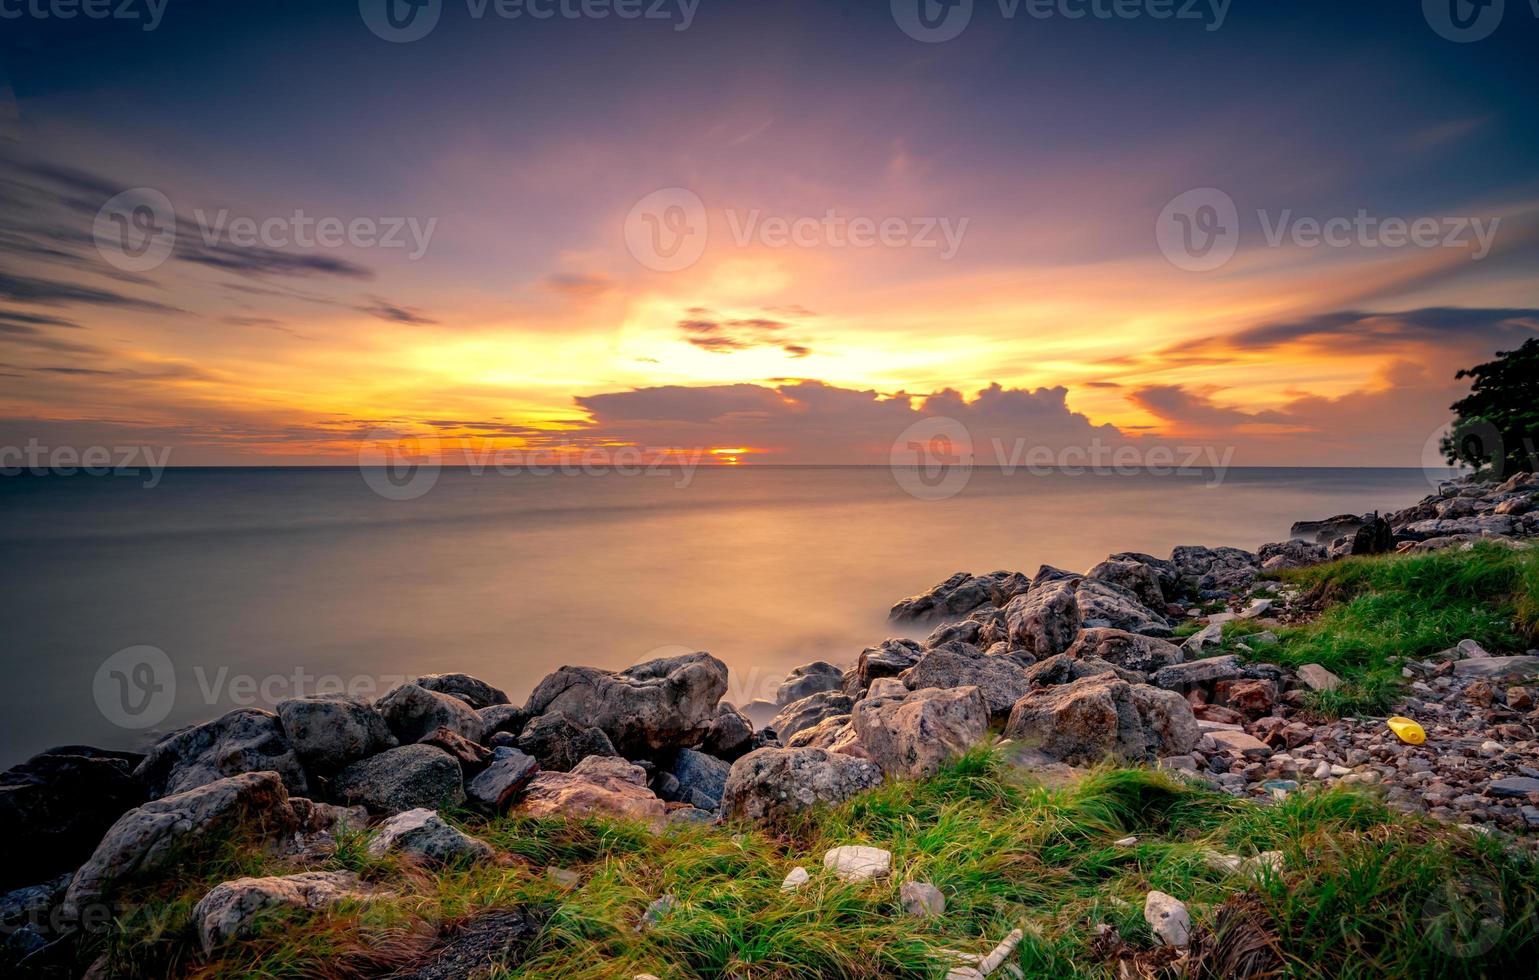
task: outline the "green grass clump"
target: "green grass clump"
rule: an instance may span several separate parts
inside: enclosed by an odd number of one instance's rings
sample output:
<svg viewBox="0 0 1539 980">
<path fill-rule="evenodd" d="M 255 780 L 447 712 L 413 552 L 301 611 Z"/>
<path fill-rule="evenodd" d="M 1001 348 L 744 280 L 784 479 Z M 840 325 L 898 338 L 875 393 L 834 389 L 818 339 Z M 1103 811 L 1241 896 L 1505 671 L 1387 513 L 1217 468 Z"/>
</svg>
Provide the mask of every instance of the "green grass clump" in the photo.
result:
<svg viewBox="0 0 1539 980">
<path fill-rule="evenodd" d="M 1470 638 L 1494 652 L 1522 651 L 1539 637 L 1539 553 L 1481 543 L 1469 551 L 1450 549 L 1420 555 L 1353 558 L 1286 573 L 1282 576 L 1326 604 L 1319 617 L 1304 625 L 1278 630 L 1280 642 L 1255 652 L 1258 658 L 1292 667 L 1317 662 L 1346 681 L 1337 691 L 1314 695 L 1313 708 L 1326 715 L 1382 713 L 1401 688 L 1400 660 L 1424 658 Z M 1232 624 L 1225 631 L 1226 641 L 1239 641 L 1261 627 L 1249 622 Z"/>
<path fill-rule="evenodd" d="M 745 826 L 682 826 L 657 835 L 627 822 L 506 817 L 465 827 L 515 857 L 502 862 L 430 872 L 368 858 L 361 837 L 345 835 L 330 865 L 357 871 L 392 896 L 316 914 L 274 916 L 262 933 L 204 957 L 187 916 L 198 897 L 225 874 L 292 873 L 296 868 L 248 849 L 163 882 L 149 898 L 176 910 L 152 933 L 130 917 L 111 939 L 113 976 L 338 977 L 388 974 L 422 956 L 442 926 L 497 907 L 532 905 L 549 918 L 515 977 L 626 978 L 645 972 L 668 978 L 939 977 L 946 971 L 945 949 L 983 952 L 1016 927 L 1026 935 L 1013 960 L 1030 978 L 1114 977 L 1118 964 L 1097 959 L 1092 947 L 1097 925 L 1108 924 L 1136 949 L 1154 948 L 1141 908 L 1150 888 L 1184 899 L 1200 927 L 1212 928 L 1217 907 L 1236 894 L 1252 895 L 1283 954 L 1285 975 L 1305 977 L 1468 977 L 1524 974 L 1539 955 L 1539 872 L 1529 857 L 1478 835 L 1395 814 L 1372 797 L 1336 790 L 1301 792 L 1265 809 L 1150 770 L 1102 768 L 1069 785 L 1048 787 L 1011 767 L 999 752 L 980 747 L 928 781 L 895 781 L 776 832 Z M 881 882 L 846 885 L 821 870 L 821 855 L 832 846 L 862 842 L 894 853 L 894 874 Z M 947 896 L 945 916 L 920 920 L 902 915 L 897 889 L 909 878 L 931 882 Z M 1280 875 L 1235 876 L 1209 866 L 1204 850 L 1247 856 L 1276 849 L 1286 860 Z M 642 933 L 635 929 L 649 902 L 665 893 L 678 904 Z M 812 871 L 812 880 L 794 893 L 779 890 L 785 874 L 799 864 Z M 546 872 L 549 865 L 576 871 L 581 884 L 567 890 Z"/>
</svg>

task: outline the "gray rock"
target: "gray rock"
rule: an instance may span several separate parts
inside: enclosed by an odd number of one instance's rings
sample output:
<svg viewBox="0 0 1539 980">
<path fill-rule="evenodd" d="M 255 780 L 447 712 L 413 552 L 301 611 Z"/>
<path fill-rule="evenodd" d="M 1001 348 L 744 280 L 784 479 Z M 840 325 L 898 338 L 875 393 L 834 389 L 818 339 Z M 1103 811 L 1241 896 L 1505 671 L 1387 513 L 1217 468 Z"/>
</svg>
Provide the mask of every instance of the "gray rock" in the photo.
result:
<svg viewBox="0 0 1539 980">
<path fill-rule="evenodd" d="M 781 824 L 795 815 L 821 805 L 836 805 L 865 790 L 879 785 L 882 779 L 881 769 L 869 761 L 819 749 L 789 749 L 763 748 L 750 753 L 733 764 L 723 793 L 722 812 L 724 817 L 774 825 Z"/>
<path fill-rule="evenodd" d="M 1152 611 L 1163 609 L 1165 602 L 1164 591 L 1157 576 L 1152 568 L 1142 562 L 1112 558 L 1091 568 L 1086 575 L 1087 579 L 1100 581 L 1116 586 L 1132 595 L 1136 601 Z M 1092 618 L 1086 613 L 1086 619 Z"/>
<path fill-rule="evenodd" d="M 1211 622 L 1198 632 L 1188 637 L 1182 644 L 1183 656 L 1201 659 L 1205 654 L 1221 648 L 1223 639 L 1223 622 Z"/>
<path fill-rule="evenodd" d="M 1151 673 L 1163 667 L 1183 662 L 1183 650 L 1167 640 L 1117 629 L 1103 628 L 1085 628 L 1067 652 L 1069 657 L 1098 660 L 1141 673 Z"/>
<path fill-rule="evenodd" d="M 826 662 L 818 661 L 794 668 L 777 690 L 776 703 L 783 706 L 805 698 L 813 694 L 841 689 L 844 670 Z"/>
<path fill-rule="evenodd" d="M 829 718 L 850 713 L 854 703 L 851 697 L 839 691 L 825 691 L 785 706 L 767 726 L 775 732 L 784 744 L 802 730 L 810 728 Z"/>
<path fill-rule="evenodd" d="M 487 745 L 496 734 L 506 733 L 516 739 L 531 718 L 521 707 L 508 704 L 496 704 L 477 710 L 483 733 L 483 740 Z"/>
<path fill-rule="evenodd" d="M 916 664 L 902 675 L 901 679 L 907 687 L 916 690 L 927 688 L 949 689 L 972 686 L 980 690 L 986 702 L 990 716 L 1002 721 L 1007 717 L 1014 703 L 1030 689 L 1025 667 L 1013 658 L 989 656 L 974 648 L 958 642 L 952 642 L 926 652 Z M 877 696 L 873 687 L 872 698 Z"/>
<path fill-rule="evenodd" d="M 918 778 L 934 775 L 946 762 L 977 744 L 988 730 L 989 712 L 987 701 L 976 686 L 951 689 L 928 688 L 914 691 L 902 698 L 869 699 L 855 703 L 850 723 L 873 762 L 889 775 Z"/>
<path fill-rule="evenodd" d="M 1487 786 L 1486 791 L 1488 795 L 1503 798 L 1525 798 L 1533 794 L 1539 794 L 1539 778 L 1517 776 L 1492 780 Z"/>
<path fill-rule="evenodd" d="M 538 763 L 530 756 L 515 748 L 501 747 L 494 750 L 489 766 L 466 784 L 466 794 L 469 801 L 485 811 L 496 813 L 506 808 L 510 803 L 529 783 L 539 771 Z"/>
<path fill-rule="evenodd" d="M 1031 584 L 1020 572 L 997 571 L 987 575 L 975 576 L 966 572 L 958 572 L 925 593 L 901 600 L 892 607 L 889 618 L 899 622 L 953 617 L 959 618 L 984 605 L 1003 605 L 1018 594 L 1024 593 Z"/>
<path fill-rule="evenodd" d="M 1328 691 L 1336 689 L 1342 683 L 1341 678 L 1319 664 L 1304 664 L 1297 669 L 1297 675 L 1302 682 L 1313 691 Z"/>
<path fill-rule="evenodd" d="M 1257 550 L 1257 556 L 1263 569 L 1270 571 L 1306 567 L 1324 562 L 1328 557 L 1327 548 L 1322 544 L 1296 539 L 1285 542 L 1264 544 Z"/>
<path fill-rule="evenodd" d="M 617 673 L 588 667 L 564 667 L 540 681 L 525 707 L 534 716 L 558 710 L 602 729 L 620 753 L 628 757 L 646 757 L 661 751 L 699 745 L 716 714 L 717 706 L 727 688 L 728 672 L 725 663 L 707 653 L 696 653 L 642 663 Z"/>
<path fill-rule="evenodd" d="M 964 621 L 943 623 L 935 627 L 921 645 L 926 649 L 933 649 L 946 644 L 957 642 L 975 646 L 980 644 L 980 638 L 985 628 L 985 622 L 976 613 Z"/>
<path fill-rule="evenodd" d="M 1258 573 L 1260 561 L 1257 555 L 1232 547 L 1209 548 L 1197 546 L 1179 546 L 1173 550 L 1171 560 L 1181 581 L 1183 590 L 1199 595 L 1203 593 L 1242 593 L 1249 589 Z"/>
<path fill-rule="evenodd" d="M 382 857 L 388 854 L 398 854 L 416 862 L 431 866 L 442 866 L 459 862 L 486 861 L 494 856 L 493 849 L 483 841 L 465 834 L 444 821 L 435 810 L 419 808 L 395 814 L 380 825 L 367 846 L 371 856 Z"/>
<path fill-rule="evenodd" d="M 401 980 L 463 980 L 470 977 L 502 976 L 515 974 L 526 957 L 527 951 L 539 936 L 548 917 L 548 912 L 532 910 L 528 905 L 484 910 L 459 923 L 442 935 L 427 956 L 426 962 L 407 973 L 395 974 Z"/>
<path fill-rule="evenodd" d="M 1453 663 L 1453 672 L 1460 677 L 1514 679 L 1529 676 L 1539 676 L 1539 656 L 1519 656 L 1476 658 L 1461 660 Z"/>
<path fill-rule="evenodd" d="M 1144 916 L 1154 934 L 1164 946 L 1183 947 L 1188 945 L 1191 939 L 1192 925 L 1190 915 L 1185 905 L 1170 895 L 1157 891 L 1150 891 L 1146 897 Z"/>
<path fill-rule="evenodd" d="M 900 888 L 900 902 L 905 913 L 911 916 L 923 918 L 943 915 L 945 910 L 945 901 L 944 896 L 939 889 L 928 883 L 917 881 L 907 881 Z"/>
<path fill-rule="evenodd" d="M 151 748 L 135 773 L 152 799 L 173 795 L 231 776 L 251 772 L 278 772 L 290 792 L 300 796 L 308 793 L 307 778 L 276 714 L 255 708 L 243 708 L 232 711 L 213 721 L 183 729 L 165 737 Z"/>
<path fill-rule="evenodd" d="M 864 649 L 858 659 L 855 667 L 846 678 L 843 692 L 854 697 L 867 690 L 875 679 L 886 677 L 894 677 L 913 666 L 923 654 L 924 650 L 918 642 L 907 638 L 888 638 L 877 646 Z"/>
<path fill-rule="evenodd" d="M 1155 686 L 1174 691 L 1188 690 L 1195 685 L 1239 678 L 1243 676 L 1238 657 L 1234 655 L 1222 655 L 1164 667 L 1154 673 L 1152 681 Z"/>
<path fill-rule="evenodd" d="M 1106 661 L 1091 657 L 1077 657 L 1064 653 L 1046 659 L 1027 670 L 1027 679 L 1031 688 L 1036 688 L 1070 683 L 1081 678 L 1104 674 L 1112 675 L 1132 683 L 1147 683 L 1147 677 L 1140 673 L 1120 668 Z"/>
<path fill-rule="evenodd" d="M 604 731 L 598 728 L 580 726 L 563 712 L 552 712 L 533 719 L 526 724 L 516 743 L 520 750 L 536 759 L 541 769 L 547 772 L 564 772 L 572 770 L 581 760 L 590 756 L 615 756 L 619 754 Z"/>
<path fill-rule="evenodd" d="M 1145 635 L 1161 637 L 1173 636 L 1173 630 L 1162 614 L 1143 605 L 1131 591 L 1106 581 L 1084 578 L 1077 584 L 1075 595 L 1082 628 L 1112 628 Z"/>
<path fill-rule="evenodd" d="M 713 811 L 719 808 L 726 781 L 732 766 L 725 761 L 703 753 L 688 749 L 681 749 L 676 756 L 671 770 L 679 785 L 677 800 L 703 810 Z"/>
<path fill-rule="evenodd" d="M 445 728 L 473 742 L 480 742 L 484 736 L 482 719 L 475 710 L 460 699 L 409 683 L 392 690 L 374 704 L 402 745 L 417 742 L 441 727 Z"/>
<path fill-rule="evenodd" d="M 729 702 L 723 701 L 718 705 L 716 714 L 709 726 L 700 746 L 702 751 L 730 762 L 751 750 L 755 725 L 748 717 Z"/>
<path fill-rule="evenodd" d="M 1045 582 L 1024 595 L 1013 599 L 1006 608 L 1007 638 L 1016 647 L 1024 650 L 1041 659 L 1063 652 L 1072 644 L 1080 629 L 1081 621 L 1080 609 L 1076 600 L 1075 579 Z"/>
<path fill-rule="evenodd" d="M 453 757 L 437 747 L 423 744 L 411 744 L 392 749 L 356 762 L 340 771 L 331 784 L 330 791 L 334 798 L 344 803 L 362 805 L 375 812 L 395 813 L 423 807 L 429 808 L 452 807 L 464 802 L 461 767 Z"/>
<path fill-rule="evenodd" d="M 457 698 L 476 710 L 509 703 L 509 699 L 503 691 L 479 679 L 465 673 L 437 673 L 423 676 L 409 682 L 423 689 Z"/>
<path fill-rule="evenodd" d="M 316 695 L 284 700 L 277 705 L 277 713 L 284 731 L 298 758 L 309 770 L 323 775 L 332 773 L 359 759 L 398 745 L 383 716 L 362 698 L 339 695 Z"/>
<path fill-rule="evenodd" d="M 1160 757 L 1190 753 L 1202 736 L 1190 706 L 1181 695 L 1146 685 L 1134 685 L 1110 675 L 1096 675 L 1063 685 L 1035 690 L 1021 699 L 1012 712 L 1004 733 L 1061 761 L 1096 763 L 1110 755 L 1131 761 L 1152 761 Z"/>
<path fill-rule="evenodd" d="M 862 882 L 884 877 L 891 871 L 893 856 L 890 851 L 866 845 L 847 845 L 830 849 L 824 856 L 824 867 L 845 882 Z"/>
<path fill-rule="evenodd" d="M 124 881 L 146 882 L 194 857 L 200 847 L 222 842 L 238 831 L 266 841 L 284 840 L 297 829 L 298 823 L 281 776 L 273 772 L 254 772 L 223 778 L 171 796 L 153 800 L 124 814 L 113 824 L 86 863 L 75 873 L 62 907 L 67 921 L 81 921 L 81 909 L 98 904 Z"/>
<path fill-rule="evenodd" d="M 323 910 L 345 900 L 365 900 L 375 896 L 352 871 L 311 871 L 283 877 L 243 878 L 218 884 L 198 902 L 192 913 L 204 952 L 208 954 L 229 941 L 253 936 L 273 913 L 282 910 Z"/>
</svg>

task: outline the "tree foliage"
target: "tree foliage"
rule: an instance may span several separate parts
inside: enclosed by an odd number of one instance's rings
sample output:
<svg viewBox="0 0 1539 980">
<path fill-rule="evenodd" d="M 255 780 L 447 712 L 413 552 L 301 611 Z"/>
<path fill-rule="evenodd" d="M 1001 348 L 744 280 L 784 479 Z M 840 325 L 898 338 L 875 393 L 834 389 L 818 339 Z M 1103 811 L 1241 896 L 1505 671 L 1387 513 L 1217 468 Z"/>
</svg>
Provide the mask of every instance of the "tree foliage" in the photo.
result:
<svg viewBox="0 0 1539 980">
<path fill-rule="evenodd" d="M 1539 339 L 1528 339 L 1519 349 L 1498 353 L 1496 359 L 1458 372 L 1457 379 L 1473 378 L 1470 395 L 1451 405 L 1456 417 L 1452 431 L 1442 440 L 1441 449 L 1450 463 L 1471 465 L 1477 470 L 1489 466 L 1498 477 L 1521 471 L 1533 473 L 1539 444 Z"/>
</svg>

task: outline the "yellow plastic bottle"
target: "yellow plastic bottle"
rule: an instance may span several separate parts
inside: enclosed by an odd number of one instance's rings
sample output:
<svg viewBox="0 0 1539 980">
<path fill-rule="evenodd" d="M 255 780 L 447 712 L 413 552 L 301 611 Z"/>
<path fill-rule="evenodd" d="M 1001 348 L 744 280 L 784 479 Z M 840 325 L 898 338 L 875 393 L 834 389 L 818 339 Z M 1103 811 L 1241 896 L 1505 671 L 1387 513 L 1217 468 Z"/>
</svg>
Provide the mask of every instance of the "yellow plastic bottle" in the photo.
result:
<svg viewBox="0 0 1539 980">
<path fill-rule="evenodd" d="M 1402 742 L 1412 745 L 1419 745 L 1425 743 L 1426 735 L 1422 727 L 1413 720 L 1399 716 L 1387 718 L 1386 724 Z"/>
</svg>

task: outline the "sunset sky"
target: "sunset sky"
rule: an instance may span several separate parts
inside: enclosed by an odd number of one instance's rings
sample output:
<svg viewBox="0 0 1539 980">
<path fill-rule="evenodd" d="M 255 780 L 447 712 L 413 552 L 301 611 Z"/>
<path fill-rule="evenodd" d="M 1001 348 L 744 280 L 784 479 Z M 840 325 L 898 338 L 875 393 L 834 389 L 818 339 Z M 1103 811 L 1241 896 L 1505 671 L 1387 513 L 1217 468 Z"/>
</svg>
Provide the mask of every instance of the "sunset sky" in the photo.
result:
<svg viewBox="0 0 1539 980">
<path fill-rule="evenodd" d="M 1057 446 L 1092 439 L 1235 445 L 1237 465 L 1417 465 L 1463 388 L 1453 373 L 1539 333 L 1539 22 L 1520 1 L 1490 37 L 1462 45 L 1438 36 L 1416 2 L 1358 4 L 1233 1 L 1221 21 L 1031 17 L 982 0 L 956 40 L 927 44 L 904 35 L 885 0 L 706 1 L 669 19 L 507 19 L 449 0 L 428 37 L 394 44 L 369 31 L 356 2 L 167 2 L 159 24 L 34 18 L 0 23 L 0 199 L 0 444 L 169 445 L 172 465 L 354 462 L 366 432 L 436 433 L 443 441 L 547 452 L 616 445 L 742 449 L 748 462 L 882 462 L 903 427 L 929 414 L 958 418 L 977 437 L 998 432 Z M 1168 202 L 1195 188 L 1218 188 L 1236 203 L 1241 234 L 1233 258 L 1209 272 L 1179 268 L 1155 235 Z M 136 272 L 108 262 L 95 235 L 102 206 L 128 188 L 154 188 L 175 208 L 175 246 L 164 263 Z M 226 218 L 401 219 L 430 237 L 405 247 L 242 244 L 210 224 Z M 667 188 L 686 188 L 705 208 L 704 252 L 686 268 L 662 272 L 634 255 L 638 201 Z M 1291 232 L 1272 245 L 1268 229 L 1301 219 L 1357 218 L 1438 221 L 1432 248 L 1360 239 L 1305 248 Z M 899 240 L 864 247 L 776 241 L 764 221 L 829 215 L 900 229 Z M 906 242 L 928 228 L 933 248 Z"/>
</svg>

